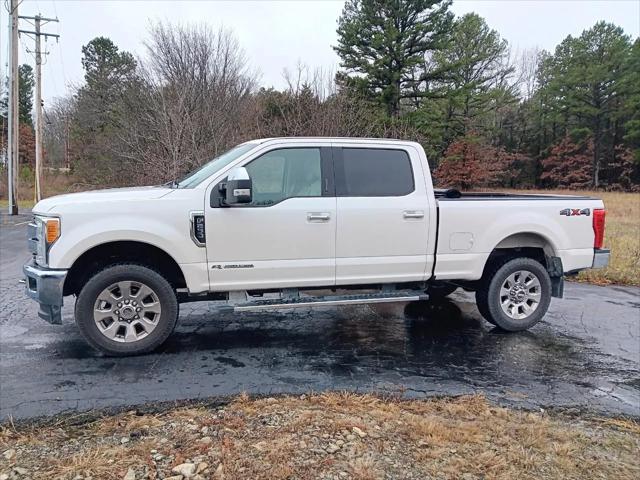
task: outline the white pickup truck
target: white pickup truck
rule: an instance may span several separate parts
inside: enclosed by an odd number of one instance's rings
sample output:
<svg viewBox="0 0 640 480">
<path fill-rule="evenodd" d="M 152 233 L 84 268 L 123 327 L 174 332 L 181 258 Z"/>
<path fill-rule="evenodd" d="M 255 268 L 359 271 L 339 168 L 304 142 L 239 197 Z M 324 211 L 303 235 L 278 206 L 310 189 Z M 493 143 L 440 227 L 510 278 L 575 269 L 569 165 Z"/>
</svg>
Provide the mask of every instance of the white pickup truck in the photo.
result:
<svg viewBox="0 0 640 480">
<path fill-rule="evenodd" d="M 33 209 L 34 220 L 28 227 L 28 243 L 34 259 L 24 267 L 27 294 L 40 303 L 40 318 L 59 325 L 64 296 L 76 295 L 75 321 L 88 343 L 109 355 L 128 355 L 151 351 L 161 345 L 175 328 L 180 301 L 208 300 L 236 312 L 329 305 L 413 301 L 448 295 L 458 287 L 475 293 L 479 313 L 488 321 L 507 331 L 529 329 L 545 315 L 552 297 L 562 297 L 564 275 L 609 264 L 609 251 L 603 248 L 605 210 L 601 200 L 577 196 L 470 193 L 434 189 L 425 152 L 418 143 L 381 139 L 317 138 L 275 138 L 246 142 L 219 156 L 181 180 L 160 186 L 103 190 L 57 196 L 40 201 Z"/>
</svg>

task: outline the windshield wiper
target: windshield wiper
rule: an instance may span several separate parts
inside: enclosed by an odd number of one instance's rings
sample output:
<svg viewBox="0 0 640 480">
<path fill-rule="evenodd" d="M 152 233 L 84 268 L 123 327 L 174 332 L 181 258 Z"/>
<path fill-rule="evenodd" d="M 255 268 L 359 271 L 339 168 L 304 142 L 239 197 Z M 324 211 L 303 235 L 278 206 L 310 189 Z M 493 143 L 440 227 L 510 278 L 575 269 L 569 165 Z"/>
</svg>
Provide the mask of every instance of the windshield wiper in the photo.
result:
<svg viewBox="0 0 640 480">
<path fill-rule="evenodd" d="M 163 184 L 160 186 L 166 186 L 170 188 L 178 188 L 179 184 L 179 182 L 178 181 L 174 179 L 175 180 L 170 180 L 170 181 Z"/>
</svg>

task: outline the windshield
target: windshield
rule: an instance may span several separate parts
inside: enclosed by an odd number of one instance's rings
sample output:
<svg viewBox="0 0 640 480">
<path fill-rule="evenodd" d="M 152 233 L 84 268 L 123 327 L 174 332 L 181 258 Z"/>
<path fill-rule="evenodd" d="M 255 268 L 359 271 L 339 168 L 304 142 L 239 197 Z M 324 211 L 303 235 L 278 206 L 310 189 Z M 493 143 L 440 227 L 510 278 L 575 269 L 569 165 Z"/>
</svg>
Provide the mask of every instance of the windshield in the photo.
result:
<svg viewBox="0 0 640 480">
<path fill-rule="evenodd" d="M 182 179 L 176 182 L 175 186 L 178 188 L 192 188 L 198 185 L 203 181 L 231 163 L 242 155 L 255 147 L 257 143 L 246 143 L 237 146 L 208 162 Z"/>
</svg>

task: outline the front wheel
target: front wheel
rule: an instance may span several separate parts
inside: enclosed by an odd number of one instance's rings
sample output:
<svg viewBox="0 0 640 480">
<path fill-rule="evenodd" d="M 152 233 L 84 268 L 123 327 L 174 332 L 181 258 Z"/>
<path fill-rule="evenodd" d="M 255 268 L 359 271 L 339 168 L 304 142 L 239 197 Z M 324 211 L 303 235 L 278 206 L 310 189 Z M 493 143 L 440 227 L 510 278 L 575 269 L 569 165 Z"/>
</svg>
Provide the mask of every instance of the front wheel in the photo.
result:
<svg viewBox="0 0 640 480">
<path fill-rule="evenodd" d="M 175 292 L 167 280 L 157 272 L 145 266 L 132 264 L 121 264 L 108 267 L 92 276 L 81 291 L 77 299 L 75 309 L 75 319 L 81 333 L 90 345 L 106 354 L 116 356 L 134 355 L 149 352 L 160 346 L 172 332 L 176 324 L 178 313 L 178 304 Z"/>
<path fill-rule="evenodd" d="M 540 321 L 544 316 L 549 308 L 551 296 L 551 281 L 548 273 L 544 266 L 537 261 L 530 258 L 515 258 L 495 265 L 483 279 L 484 283 L 482 287 L 476 291 L 476 300 L 479 311 L 489 322 L 507 331 L 519 331 L 528 329 Z"/>
</svg>

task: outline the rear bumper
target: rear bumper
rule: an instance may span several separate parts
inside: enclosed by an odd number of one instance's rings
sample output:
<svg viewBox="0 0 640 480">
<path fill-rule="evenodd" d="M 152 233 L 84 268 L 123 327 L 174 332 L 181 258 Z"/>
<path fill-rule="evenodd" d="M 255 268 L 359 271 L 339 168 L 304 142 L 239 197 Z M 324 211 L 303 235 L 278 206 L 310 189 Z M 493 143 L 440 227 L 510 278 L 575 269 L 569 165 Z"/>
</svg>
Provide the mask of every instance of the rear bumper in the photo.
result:
<svg viewBox="0 0 640 480">
<path fill-rule="evenodd" d="M 64 282 L 67 274 L 67 270 L 55 270 L 42 268 L 32 261 L 23 266 L 23 272 L 25 276 L 26 295 L 38 302 L 40 307 L 39 317 L 52 324 L 61 324 L 61 308 L 63 304 L 63 292 Z"/>
<path fill-rule="evenodd" d="M 610 258 L 610 249 L 595 249 L 593 261 L 592 268 L 603 268 L 609 265 Z"/>
</svg>

